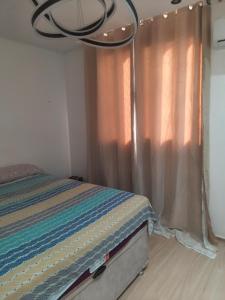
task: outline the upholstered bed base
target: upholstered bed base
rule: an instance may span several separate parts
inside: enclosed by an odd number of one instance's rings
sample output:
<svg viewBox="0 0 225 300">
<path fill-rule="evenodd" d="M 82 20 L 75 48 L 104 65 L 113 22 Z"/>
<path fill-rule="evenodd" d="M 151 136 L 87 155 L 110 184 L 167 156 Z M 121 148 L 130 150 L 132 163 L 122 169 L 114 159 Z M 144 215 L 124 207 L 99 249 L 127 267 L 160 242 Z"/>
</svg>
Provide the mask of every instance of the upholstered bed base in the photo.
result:
<svg viewBox="0 0 225 300">
<path fill-rule="evenodd" d="M 109 262 L 106 269 L 102 275 L 95 279 L 91 278 L 82 283 L 80 287 L 78 287 L 62 298 L 64 300 L 113 300 L 117 299 L 140 273 L 144 269 L 145 269 L 148 263 L 149 247 L 149 238 L 147 228 L 147 225 L 139 231 L 119 253 L 111 260 Z"/>
</svg>

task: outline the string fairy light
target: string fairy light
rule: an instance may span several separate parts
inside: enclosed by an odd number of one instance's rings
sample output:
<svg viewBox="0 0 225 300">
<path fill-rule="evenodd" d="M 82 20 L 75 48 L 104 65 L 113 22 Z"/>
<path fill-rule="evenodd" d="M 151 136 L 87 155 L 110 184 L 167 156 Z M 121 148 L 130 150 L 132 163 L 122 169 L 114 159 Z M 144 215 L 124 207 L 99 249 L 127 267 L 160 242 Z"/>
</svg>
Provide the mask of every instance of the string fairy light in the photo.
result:
<svg viewBox="0 0 225 300">
<path fill-rule="evenodd" d="M 140 26 L 143 26 L 144 24 L 144 20 L 142 18 L 140 21 Z"/>
</svg>

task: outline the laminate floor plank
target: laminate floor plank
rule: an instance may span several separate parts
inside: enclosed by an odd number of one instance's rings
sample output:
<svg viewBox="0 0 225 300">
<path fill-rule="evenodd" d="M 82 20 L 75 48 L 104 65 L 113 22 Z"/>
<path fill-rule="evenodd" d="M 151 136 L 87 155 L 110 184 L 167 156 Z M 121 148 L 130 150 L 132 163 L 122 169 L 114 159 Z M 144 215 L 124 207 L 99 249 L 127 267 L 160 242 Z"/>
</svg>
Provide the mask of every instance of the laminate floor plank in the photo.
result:
<svg viewBox="0 0 225 300">
<path fill-rule="evenodd" d="M 150 263 L 143 276 L 138 277 L 122 296 L 121 295 L 120 300 L 225 300 L 225 242 L 220 240 L 218 255 L 216 259 L 212 260 L 180 245 L 175 239 L 167 239 L 157 236 L 152 236 L 150 240 Z"/>
</svg>

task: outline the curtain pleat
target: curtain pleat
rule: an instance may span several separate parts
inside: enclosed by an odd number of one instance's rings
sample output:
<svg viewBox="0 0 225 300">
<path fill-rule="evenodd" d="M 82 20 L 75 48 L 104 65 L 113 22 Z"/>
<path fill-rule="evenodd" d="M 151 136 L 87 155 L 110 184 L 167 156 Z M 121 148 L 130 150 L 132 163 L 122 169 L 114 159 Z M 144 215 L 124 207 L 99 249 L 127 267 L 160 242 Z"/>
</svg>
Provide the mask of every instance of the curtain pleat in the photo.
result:
<svg viewBox="0 0 225 300">
<path fill-rule="evenodd" d="M 86 100 L 88 127 L 88 178 L 91 182 L 103 185 L 120 188 L 126 190 L 132 190 L 132 138 L 131 91 L 131 71 L 131 45 L 123 48 L 115 50 L 86 48 L 85 72 L 86 76 Z"/>
</svg>

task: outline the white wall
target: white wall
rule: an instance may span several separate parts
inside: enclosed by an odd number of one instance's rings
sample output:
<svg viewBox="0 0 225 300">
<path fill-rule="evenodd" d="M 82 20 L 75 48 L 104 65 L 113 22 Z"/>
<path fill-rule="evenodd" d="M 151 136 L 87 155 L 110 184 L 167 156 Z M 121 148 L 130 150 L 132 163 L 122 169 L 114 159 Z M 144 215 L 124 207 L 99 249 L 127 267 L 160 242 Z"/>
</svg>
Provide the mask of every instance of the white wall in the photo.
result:
<svg viewBox="0 0 225 300">
<path fill-rule="evenodd" d="M 212 49 L 212 65 L 211 86 L 210 121 L 210 211 L 214 230 L 217 236 L 225 238 L 225 49 L 221 50 Z M 213 22 L 222 12 L 225 17 L 225 4 L 220 4 L 216 5 L 213 5 Z"/>
<path fill-rule="evenodd" d="M 4 39 L 0 39 L 0 166 L 18 163 L 33 163 L 56 175 L 62 176 L 66 176 L 70 174 L 70 156 L 68 130 L 68 122 L 66 96 L 64 74 L 64 63 L 62 55 L 56 53 Z"/>
<path fill-rule="evenodd" d="M 213 226 L 216 234 L 221 237 L 225 237 L 225 50 L 212 50 L 212 64 L 213 70 L 211 78 L 211 94 L 210 117 L 210 210 L 212 218 Z"/>
<path fill-rule="evenodd" d="M 69 123 L 70 135 L 71 157 L 71 167 L 73 175 L 83 176 L 85 179 L 87 176 L 87 142 L 86 121 L 85 98 L 84 71 L 84 52 L 81 46 L 65 55 L 65 69 L 66 79 L 67 93 L 68 107 Z"/>
</svg>

